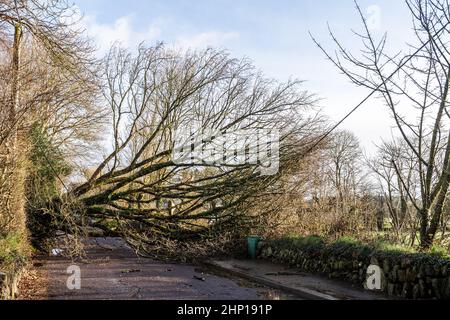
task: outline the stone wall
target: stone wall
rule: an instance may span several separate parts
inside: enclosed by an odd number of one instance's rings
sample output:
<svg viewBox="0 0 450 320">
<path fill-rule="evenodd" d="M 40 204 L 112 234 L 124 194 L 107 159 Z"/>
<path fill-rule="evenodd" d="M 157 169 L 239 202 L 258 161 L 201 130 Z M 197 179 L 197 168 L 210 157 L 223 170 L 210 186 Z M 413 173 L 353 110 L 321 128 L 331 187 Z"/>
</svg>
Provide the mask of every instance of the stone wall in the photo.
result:
<svg viewBox="0 0 450 320">
<path fill-rule="evenodd" d="M 366 288 L 368 266 L 375 265 L 381 269 L 381 291 L 392 297 L 399 297 L 407 299 L 450 299 L 450 260 L 427 254 L 409 254 L 397 252 L 384 252 L 378 251 L 368 246 L 344 243 L 326 244 L 320 241 L 313 243 L 299 243 L 283 240 L 285 241 L 268 241 L 259 243 L 258 258 L 270 260 L 274 262 L 286 264 L 305 272 L 322 274 L 332 278 L 345 280 Z"/>
<path fill-rule="evenodd" d="M 23 273 L 23 269 L 19 267 L 16 271 L 6 272 L 0 272 L 0 300 L 13 300 L 17 298 L 19 293 L 18 287 L 20 279 Z"/>
</svg>

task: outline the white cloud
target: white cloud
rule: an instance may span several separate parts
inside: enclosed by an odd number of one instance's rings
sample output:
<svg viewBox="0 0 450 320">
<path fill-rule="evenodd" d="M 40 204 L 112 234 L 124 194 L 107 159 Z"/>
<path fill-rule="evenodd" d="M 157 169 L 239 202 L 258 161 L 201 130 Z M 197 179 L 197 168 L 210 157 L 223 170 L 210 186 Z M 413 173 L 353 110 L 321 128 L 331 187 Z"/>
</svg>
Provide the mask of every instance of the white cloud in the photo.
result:
<svg viewBox="0 0 450 320">
<path fill-rule="evenodd" d="M 81 25 L 87 32 L 88 36 L 92 38 L 96 46 L 99 50 L 99 55 L 105 54 L 114 43 L 119 43 L 123 46 L 129 48 L 136 48 L 140 43 L 145 42 L 150 45 L 153 41 L 161 40 L 166 43 L 182 49 L 203 49 L 207 47 L 226 47 L 233 41 L 239 40 L 240 36 L 238 32 L 207 31 L 194 34 L 184 35 L 175 31 L 178 29 L 173 27 L 173 22 L 167 19 L 156 19 L 153 23 L 142 29 L 136 29 L 133 25 L 133 15 L 128 15 L 120 17 L 112 23 L 100 23 L 94 15 L 87 15 L 81 19 Z M 166 36 L 172 33 L 171 37 L 163 37 L 163 28 Z"/>
<path fill-rule="evenodd" d="M 135 47 L 142 42 L 150 42 L 156 40 L 161 34 L 161 29 L 158 24 L 158 21 L 148 26 L 145 30 L 141 31 L 134 30 L 131 22 L 133 17 L 129 15 L 118 18 L 113 24 L 103 24 L 98 22 L 95 16 L 85 16 L 82 21 L 82 23 L 88 34 L 94 41 L 99 50 L 99 54 L 103 54 L 108 51 L 111 45 L 117 42 L 126 47 Z"/>
<path fill-rule="evenodd" d="M 223 47 L 230 43 L 234 41 L 239 40 L 240 36 L 239 32 L 225 32 L 212 31 L 208 32 L 205 32 L 190 36 L 181 36 L 176 39 L 175 45 L 184 48 L 202 49 L 208 47 Z"/>
</svg>

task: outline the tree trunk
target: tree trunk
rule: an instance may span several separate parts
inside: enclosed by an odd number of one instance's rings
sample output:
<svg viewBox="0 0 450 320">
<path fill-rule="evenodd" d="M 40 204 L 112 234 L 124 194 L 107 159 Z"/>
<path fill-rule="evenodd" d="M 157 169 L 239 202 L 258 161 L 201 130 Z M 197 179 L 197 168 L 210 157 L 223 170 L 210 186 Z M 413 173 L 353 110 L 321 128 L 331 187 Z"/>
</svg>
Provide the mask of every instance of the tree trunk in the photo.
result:
<svg viewBox="0 0 450 320">
<path fill-rule="evenodd" d="M 9 119 L 12 132 L 15 137 L 17 128 L 16 126 L 17 118 L 16 120 L 17 109 L 19 101 L 19 80 L 20 64 L 20 60 L 21 52 L 20 47 L 23 33 L 22 32 L 22 27 L 20 24 L 16 23 L 14 27 L 15 31 L 14 37 L 14 41 L 12 51 L 12 66 L 11 64 L 12 73 L 11 101 L 9 113 Z"/>
</svg>

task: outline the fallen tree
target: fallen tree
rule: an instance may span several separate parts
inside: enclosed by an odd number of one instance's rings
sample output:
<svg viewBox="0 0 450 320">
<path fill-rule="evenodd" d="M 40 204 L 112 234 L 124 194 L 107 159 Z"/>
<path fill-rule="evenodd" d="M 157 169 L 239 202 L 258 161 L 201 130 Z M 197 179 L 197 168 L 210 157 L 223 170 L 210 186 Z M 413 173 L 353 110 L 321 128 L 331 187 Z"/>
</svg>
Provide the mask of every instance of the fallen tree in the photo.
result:
<svg viewBox="0 0 450 320">
<path fill-rule="evenodd" d="M 61 208 L 64 203 L 76 204 L 71 215 L 76 217 L 76 224 L 83 222 L 126 237 L 137 246 L 151 242 L 156 237 L 180 240 L 199 239 L 207 235 L 246 232 L 256 217 L 252 216 L 249 206 L 258 202 L 258 198 L 277 193 L 277 184 L 283 176 L 298 170 L 304 152 L 320 135 L 321 118 L 314 111 L 314 98 L 301 88 L 301 81 L 292 81 L 282 84 L 265 78 L 255 70 L 249 61 L 233 59 L 227 53 L 210 49 L 203 52 L 179 53 L 161 46 L 148 48 L 141 46 L 136 54 L 114 47 L 104 61 L 103 92 L 104 100 L 110 111 L 110 138 L 105 139 L 113 145 L 104 159 L 84 182 L 78 184 L 59 200 L 54 200 L 48 212 L 58 212 L 58 220 L 67 223 L 67 216 Z M 207 128 L 221 134 L 246 131 L 250 140 L 262 132 L 279 132 L 279 157 L 279 170 L 270 175 L 262 174 L 263 158 L 253 162 L 241 159 L 257 156 L 251 153 L 266 145 L 255 143 L 253 150 L 244 144 L 241 150 L 233 148 L 226 162 L 194 161 L 189 157 L 175 161 L 174 154 L 181 128 L 189 128 L 191 136 L 199 135 Z M 263 143 L 278 143 L 275 139 Z M 188 142 L 187 148 L 195 147 Z"/>
</svg>

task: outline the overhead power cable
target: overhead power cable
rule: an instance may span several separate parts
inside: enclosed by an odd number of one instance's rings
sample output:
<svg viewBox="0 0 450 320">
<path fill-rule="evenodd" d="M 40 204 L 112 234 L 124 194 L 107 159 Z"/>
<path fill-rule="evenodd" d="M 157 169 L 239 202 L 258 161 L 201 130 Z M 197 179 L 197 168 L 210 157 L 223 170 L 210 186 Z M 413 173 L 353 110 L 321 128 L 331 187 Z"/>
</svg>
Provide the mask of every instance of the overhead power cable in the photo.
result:
<svg viewBox="0 0 450 320">
<path fill-rule="evenodd" d="M 428 45 L 436 37 L 443 31 L 445 30 L 450 23 L 450 21 L 438 31 L 431 37 L 418 49 L 410 56 L 397 67 L 394 72 L 384 80 L 378 86 L 372 90 L 372 92 L 368 95 L 359 103 L 343 118 L 338 122 L 328 131 L 310 148 L 307 151 L 304 155 L 305 156 L 314 150 L 318 146 L 328 137 L 339 127 L 351 116 L 366 102 L 377 92 L 378 92 L 381 87 L 393 77 L 408 63 Z"/>
</svg>

